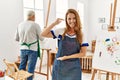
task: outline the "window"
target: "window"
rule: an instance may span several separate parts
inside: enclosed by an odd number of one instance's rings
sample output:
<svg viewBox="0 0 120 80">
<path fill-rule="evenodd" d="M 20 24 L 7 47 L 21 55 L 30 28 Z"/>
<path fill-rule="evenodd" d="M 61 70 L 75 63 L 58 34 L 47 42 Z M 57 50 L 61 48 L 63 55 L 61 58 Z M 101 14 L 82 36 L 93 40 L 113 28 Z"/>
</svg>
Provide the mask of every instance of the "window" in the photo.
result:
<svg viewBox="0 0 120 80">
<path fill-rule="evenodd" d="M 80 2 L 78 2 L 77 7 L 78 13 L 79 13 L 82 25 L 84 26 L 84 4 Z"/>
<path fill-rule="evenodd" d="M 39 24 L 42 30 L 44 27 L 44 19 L 43 10 L 44 12 L 43 7 L 43 0 L 23 0 L 24 12 L 24 20 L 26 20 L 26 15 L 28 10 L 32 10 L 35 11 L 36 18 L 35 22 Z"/>
<path fill-rule="evenodd" d="M 61 18 L 65 19 L 65 14 L 68 8 L 68 0 L 56 0 L 56 16 L 57 18 Z M 63 27 L 65 27 L 65 21 L 61 22 L 58 26 Z M 61 6 L 62 6 L 62 7 L 61 8 Z"/>
</svg>

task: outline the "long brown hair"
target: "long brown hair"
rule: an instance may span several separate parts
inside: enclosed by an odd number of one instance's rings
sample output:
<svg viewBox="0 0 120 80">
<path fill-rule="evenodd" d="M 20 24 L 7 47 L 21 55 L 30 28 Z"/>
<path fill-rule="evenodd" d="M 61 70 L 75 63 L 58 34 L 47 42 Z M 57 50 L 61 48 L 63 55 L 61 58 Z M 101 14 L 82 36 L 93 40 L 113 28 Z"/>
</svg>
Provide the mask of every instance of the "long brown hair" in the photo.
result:
<svg viewBox="0 0 120 80">
<path fill-rule="evenodd" d="M 81 44 L 83 39 L 82 36 L 83 38 L 82 31 L 82 26 L 79 15 L 77 11 L 73 9 L 68 9 L 67 14 L 66 12 L 65 18 L 66 26 L 65 31 L 62 36 L 63 36 L 63 40 L 65 35 L 70 29 L 70 27 L 67 22 L 67 16 L 69 13 L 73 13 L 75 15 L 76 21 L 76 27 L 75 25 L 74 29 L 76 36 L 77 41 Z"/>
</svg>

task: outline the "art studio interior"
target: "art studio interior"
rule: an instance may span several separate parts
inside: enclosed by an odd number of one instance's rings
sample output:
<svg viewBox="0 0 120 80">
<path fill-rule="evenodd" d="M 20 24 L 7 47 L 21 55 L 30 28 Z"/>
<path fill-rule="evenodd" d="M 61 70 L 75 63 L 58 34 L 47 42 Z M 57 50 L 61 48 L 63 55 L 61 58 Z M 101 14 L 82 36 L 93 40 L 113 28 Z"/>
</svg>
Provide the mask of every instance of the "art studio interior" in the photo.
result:
<svg viewBox="0 0 120 80">
<path fill-rule="evenodd" d="M 59 24 L 54 27 L 53 30 L 61 28 L 66 28 L 66 13 L 68 9 L 72 9 L 76 10 L 80 18 L 81 24 L 82 32 L 84 32 L 85 39 L 88 44 L 86 51 L 84 56 L 77 58 L 79 60 L 81 71 L 81 80 L 120 80 L 120 68 L 119 70 L 120 64 L 120 37 L 119 39 L 120 33 L 120 0 L 1 0 L 0 3 L 0 35 L 1 36 L 0 41 L 0 80 L 28 80 L 27 78 L 31 76 L 33 76 L 33 80 L 78 80 L 76 79 L 69 78 L 63 79 L 53 78 L 53 66 L 55 65 L 58 58 L 56 58 L 57 54 L 58 53 L 59 53 L 65 50 L 67 48 L 61 48 L 59 49 L 60 44 L 59 46 L 60 39 L 55 39 L 43 36 L 40 34 L 53 23 L 56 19 L 61 18 L 62 20 Z M 38 34 L 43 38 L 45 39 L 39 41 L 40 49 L 39 47 L 40 53 L 40 57 L 38 57 L 36 63 L 35 67 L 34 74 L 28 72 L 27 70 L 29 65 L 26 65 L 26 70 L 24 71 L 19 70 L 19 68 L 21 60 L 21 44 L 15 40 L 15 34 L 17 29 L 19 25 L 22 21 L 26 21 L 28 16 L 28 11 L 34 11 L 35 13 L 35 21 L 39 26 L 42 32 Z M 10 68 L 12 64 L 13 64 L 16 69 L 18 70 L 14 70 L 14 68 Z M 63 44 L 71 49 L 68 45 L 72 45 L 72 43 L 67 45 L 61 43 L 63 46 Z M 75 60 L 77 59 L 73 57 L 70 61 Z M 115 30 L 109 31 L 109 27 L 113 29 Z M 78 65 L 75 63 L 73 65 L 67 66 L 69 67 L 74 65 Z M 19 76 L 20 71 L 22 75 L 19 78 Z M 115 67 L 114 69 L 108 66 L 112 66 Z M 71 48 L 74 50 L 75 46 Z M 63 40 L 66 39 L 64 36 Z M 60 68 L 61 70 L 65 68 Z M 77 19 L 79 18 L 74 17 Z M 51 33 L 49 34 L 52 34 L 52 30 Z M 68 74 L 67 71 L 66 74 Z M 108 33 L 103 33 L 106 32 Z"/>
</svg>

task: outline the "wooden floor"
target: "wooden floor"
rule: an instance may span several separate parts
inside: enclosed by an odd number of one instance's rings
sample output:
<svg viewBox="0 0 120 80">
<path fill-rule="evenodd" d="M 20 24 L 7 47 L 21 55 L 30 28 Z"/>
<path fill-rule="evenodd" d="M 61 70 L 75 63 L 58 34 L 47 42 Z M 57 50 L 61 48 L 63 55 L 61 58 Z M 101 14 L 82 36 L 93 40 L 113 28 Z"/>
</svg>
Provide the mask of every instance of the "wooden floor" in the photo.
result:
<svg viewBox="0 0 120 80">
<path fill-rule="evenodd" d="M 91 80 L 91 74 L 89 73 L 82 73 L 82 80 Z M 33 80 L 46 80 L 46 77 L 42 75 L 36 74 L 36 72 Z M 2 79 L 0 76 L 0 80 L 13 80 L 9 78 L 10 79 L 8 79 L 7 75 L 6 77 L 2 77 Z M 104 74 L 101 75 L 101 79 L 102 80 L 106 80 L 106 75 Z M 100 79 L 98 79 L 98 76 L 97 73 L 94 80 L 99 80 L 100 80 Z M 51 80 L 51 74 L 49 79 L 50 80 Z M 111 80 L 111 76 L 110 79 L 108 80 Z M 116 80 L 118 80 L 117 78 Z"/>
<path fill-rule="evenodd" d="M 92 74 L 88 73 L 82 73 L 82 80 L 91 80 L 91 78 Z M 42 75 L 35 74 L 34 80 L 46 80 L 46 77 Z M 104 74 L 101 75 L 101 80 L 106 80 L 106 75 Z M 95 80 L 100 80 L 98 77 L 97 73 L 94 79 Z M 49 79 L 50 80 L 51 80 L 51 75 Z M 111 77 L 108 79 L 111 80 Z M 116 78 L 116 80 L 120 80 L 118 79 Z"/>
</svg>

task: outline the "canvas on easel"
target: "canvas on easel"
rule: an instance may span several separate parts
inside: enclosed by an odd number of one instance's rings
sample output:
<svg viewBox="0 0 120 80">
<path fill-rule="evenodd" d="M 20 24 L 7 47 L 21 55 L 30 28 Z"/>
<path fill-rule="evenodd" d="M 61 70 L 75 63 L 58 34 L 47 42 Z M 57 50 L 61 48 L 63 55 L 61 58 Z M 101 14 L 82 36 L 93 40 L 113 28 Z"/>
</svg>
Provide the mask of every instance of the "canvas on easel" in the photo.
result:
<svg viewBox="0 0 120 80">
<path fill-rule="evenodd" d="M 113 17 L 112 14 L 112 6 L 111 4 L 110 17 L 110 23 L 108 27 L 108 30 L 104 31 L 97 35 L 96 43 L 95 52 L 93 57 L 92 66 L 93 71 L 91 80 L 94 80 L 95 75 L 96 71 L 99 71 L 97 70 L 107 72 L 106 76 L 106 80 L 109 80 L 109 73 L 113 74 L 112 75 L 112 80 L 115 80 L 115 75 L 118 74 L 120 75 L 120 34 L 119 32 L 115 30 L 115 26 L 114 26 L 116 11 L 117 0 L 114 0 L 114 6 Z"/>
<path fill-rule="evenodd" d="M 93 57 L 92 68 L 101 70 L 109 72 L 118 73 L 119 75 L 120 71 L 120 33 L 115 31 L 111 32 L 107 31 L 102 32 L 100 35 L 99 34 L 96 41 L 96 45 L 95 52 Z"/>
</svg>

